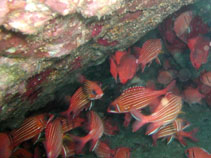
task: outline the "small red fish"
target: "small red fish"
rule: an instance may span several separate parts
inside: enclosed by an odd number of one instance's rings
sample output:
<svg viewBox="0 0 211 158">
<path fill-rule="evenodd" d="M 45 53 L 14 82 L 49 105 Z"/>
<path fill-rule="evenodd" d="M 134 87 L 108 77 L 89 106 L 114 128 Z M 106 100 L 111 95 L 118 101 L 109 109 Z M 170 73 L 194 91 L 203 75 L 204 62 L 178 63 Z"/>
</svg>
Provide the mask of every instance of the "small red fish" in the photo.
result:
<svg viewBox="0 0 211 158">
<path fill-rule="evenodd" d="M 201 74 L 200 79 L 200 80 L 203 84 L 208 86 L 211 87 L 211 71 L 207 71 L 209 72 L 205 72 Z"/>
<path fill-rule="evenodd" d="M 153 134 L 154 133 L 161 127 L 170 123 L 174 121 L 180 112 L 182 107 L 182 98 L 173 94 L 174 93 L 169 92 L 161 99 L 160 103 L 152 114 L 145 116 L 147 115 L 144 115 L 137 110 L 135 109 L 131 112 L 132 116 L 136 119 L 136 121 L 133 125 L 133 132 L 137 131 L 140 128 L 144 125 L 148 123 L 152 123 L 148 126 L 146 134 L 149 135 Z"/>
<path fill-rule="evenodd" d="M 88 114 L 88 122 L 89 120 L 88 125 L 89 133 L 85 136 L 84 137 L 80 137 L 74 136 L 72 134 L 72 138 L 77 142 L 79 142 L 79 146 L 78 144 L 76 151 L 77 149 L 77 153 L 81 153 L 81 152 L 83 148 L 86 144 L 88 142 L 91 140 L 92 141 L 91 144 L 90 151 L 94 151 L 99 139 L 101 138 L 104 132 L 104 128 L 103 123 L 100 117 L 93 111 L 89 111 Z"/>
<path fill-rule="evenodd" d="M 109 117 L 109 118 L 105 118 L 103 121 L 104 125 L 104 134 L 106 135 L 110 135 L 108 136 L 114 135 L 119 132 L 119 128 L 118 128 L 117 124 L 115 124 L 114 120 L 113 122 L 111 117 Z"/>
<path fill-rule="evenodd" d="M 157 139 L 162 138 L 167 138 L 167 144 L 168 144 L 175 138 L 177 138 L 181 144 L 186 145 L 185 140 L 184 142 L 183 137 L 187 137 L 193 140 L 193 141 L 197 141 L 197 139 L 192 136 L 196 133 L 197 129 L 192 130 L 194 131 L 189 132 L 185 132 L 184 129 L 186 129 L 190 124 L 190 123 L 182 119 L 178 118 L 173 122 L 165 126 L 161 127 L 158 132 L 152 135 L 153 141 L 153 145 L 157 145 L 156 144 Z"/>
<path fill-rule="evenodd" d="M 191 29 L 190 24 L 193 18 L 193 14 L 192 11 L 186 11 L 182 13 L 175 19 L 174 24 L 174 30 L 178 38 L 179 38 L 183 41 L 186 42 L 187 40 L 187 34 L 191 32 Z"/>
<path fill-rule="evenodd" d="M 168 71 L 166 70 L 164 71 L 160 71 L 158 75 L 158 78 L 157 79 L 159 83 L 166 85 L 170 83 L 173 79 L 174 76 L 173 75 L 171 71 L 169 69 Z"/>
<path fill-rule="evenodd" d="M 190 28 L 191 28 L 187 38 L 188 39 L 195 37 L 199 35 L 207 34 L 209 31 L 209 26 L 204 22 L 200 16 L 195 15 L 191 21 L 190 24 Z"/>
<path fill-rule="evenodd" d="M 130 158 L 130 149 L 125 147 L 123 147 L 116 149 L 116 151 L 114 157 L 115 158 Z"/>
<path fill-rule="evenodd" d="M 211 154 L 208 153 L 205 149 L 198 147 L 190 147 L 192 148 L 188 148 L 185 152 L 186 156 L 189 158 L 211 158 Z"/>
<path fill-rule="evenodd" d="M 204 95 L 199 92 L 198 88 L 188 87 L 183 91 L 184 100 L 190 104 L 199 103 L 201 104 L 201 99 L 205 97 Z"/>
<path fill-rule="evenodd" d="M 66 118 L 61 118 L 62 129 L 63 133 L 65 133 L 75 128 L 82 126 L 82 124 L 83 124 L 85 120 L 84 119 L 79 117 L 75 117 L 74 119 L 69 120 Z"/>
<path fill-rule="evenodd" d="M 182 52 L 185 48 L 186 50 L 186 45 L 183 41 L 178 38 L 174 30 L 174 22 L 176 18 L 177 17 L 182 13 L 180 12 L 184 12 L 184 10 L 179 10 L 179 11 L 173 14 L 165 20 L 164 21 L 164 22 L 160 24 L 159 29 L 160 32 L 165 45 L 167 49 L 170 53 L 174 55 L 175 53 Z"/>
<path fill-rule="evenodd" d="M 85 79 L 82 76 L 82 79 L 80 79 L 83 84 L 83 86 L 76 90 L 76 91 L 73 95 L 70 100 L 70 104 L 68 109 L 64 112 L 61 113 L 62 115 L 67 117 L 68 120 L 70 120 L 70 118 L 74 118 L 75 117 L 84 109 L 88 106 L 89 108 L 90 109 L 92 105 L 91 100 L 99 99 L 103 96 L 103 92 L 100 86 L 97 82 L 92 81 Z"/>
<path fill-rule="evenodd" d="M 110 59 L 110 71 L 115 80 L 117 81 L 117 77 L 119 76 L 119 79 L 122 84 L 125 84 L 128 80 L 132 79 L 135 74 L 137 70 L 137 61 L 134 55 L 133 55 L 129 52 L 121 51 L 117 51 L 114 56 L 113 55 Z"/>
<path fill-rule="evenodd" d="M 33 158 L 33 154 L 28 151 L 27 150 L 22 148 L 18 148 L 15 152 L 12 153 L 11 158 Z"/>
<path fill-rule="evenodd" d="M 95 81 L 92 81 L 87 79 L 83 76 L 80 76 L 80 82 L 82 83 L 82 87 L 83 91 L 88 98 L 90 100 L 94 100 L 99 99 L 103 96 L 103 92 L 99 83 Z"/>
<path fill-rule="evenodd" d="M 113 158 L 114 150 L 111 149 L 105 142 L 99 141 L 99 143 L 97 145 L 95 150 L 94 151 L 98 158 Z"/>
<path fill-rule="evenodd" d="M 7 133 L 0 133 L 0 141 L 1 139 L 0 146 L 0 157 L 3 158 L 9 158 L 11 154 L 13 149 L 12 146 L 11 141 Z"/>
<path fill-rule="evenodd" d="M 132 117 L 130 113 L 128 112 L 129 113 L 125 113 L 123 126 L 126 127 L 128 127 L 131 121 Z"/>
<path fill-rule="evenodd" d="M 11 137 L 13 146 L 15 147 L 22 143 L 23 142 L 32 138 L 40 134 L 46 126 L 47 125 L 48 115 L 46 114 L 39 114 L 41 115 L 32 116 L 28 118 L 25 119 L 20 127 L 11 131 L 9 134 Z"/>
<path fill-rule="evenodd" d="M 62 139 L 63 135 L 62 126 L 60 120 L 61 119 L 56 119 L 52 121 L 47 124 L 45 131 L 45 137 L 46 139 L 44 143 L 47 155 L 48 158 L 57 158 L 59 155 L 62 149 Z"/>
<path fill-rule="evenodd" d="M 138 63 L 142 65 L 142 72 L 144 72 L 145 67 L 147 64 L 151 65 L 149 64 L 153 61 L 152 60 L 156 59 L 159 64 L 160 62 L 158 58 L 158 56 L 162 51 L 162 44 L 161 39 L 149 39 L 151 40 L 147 40 L 143 45 L 139 53 L 139 56 Z"/>
<path fill-rule="evenodd" d="M 172 81 L 165 89 L 159 90 L 154 90 L 140 86 L 134 87 L 129 88 L 123 91 L 123 93 L 110 104 L 107 110 L 108 112 L 113 113 L 125 113 L 129 112 L 133 109 L 141 109 L 149 105 L 153 101 L 157 98 L 162 95 L 165 95 L 167 91 L 172 88 L 175 84 L 175 81 Z"/>
<path fill-rule="evenodd" d="M 204 37 L 200 35 L 195 37 L 194 37 L 190 39 L 188 39 L 188 46 L 190 50 L 190 59 L 193 66 L 195 68 L 198 70 L 201 66 L 201 65 L 206 63 L 207 62 L 208 54 L 209 56 L 210 45 L 210 41 L 209 39 Z"/>
</svg>

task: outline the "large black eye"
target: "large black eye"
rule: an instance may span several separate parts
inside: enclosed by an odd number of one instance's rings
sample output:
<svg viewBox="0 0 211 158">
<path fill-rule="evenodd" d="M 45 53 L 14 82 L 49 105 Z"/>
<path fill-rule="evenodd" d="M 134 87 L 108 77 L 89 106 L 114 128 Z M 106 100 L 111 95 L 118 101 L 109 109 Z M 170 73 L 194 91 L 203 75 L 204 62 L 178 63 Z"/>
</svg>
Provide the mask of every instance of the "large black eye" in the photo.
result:
<svg viewBox="0 0 211 158">
<path fill-rule="evenodd" d="M 113 105 L 110 105 L 109 109 L 111 110 L 109 111 L 115 111 L 116 109 L 117 108 Z"/>
<path fill-rule="evenodd" d="M 94 90 L 91 91 L 93 95 L 97 95 L 96 91 Z"/>
</svg>

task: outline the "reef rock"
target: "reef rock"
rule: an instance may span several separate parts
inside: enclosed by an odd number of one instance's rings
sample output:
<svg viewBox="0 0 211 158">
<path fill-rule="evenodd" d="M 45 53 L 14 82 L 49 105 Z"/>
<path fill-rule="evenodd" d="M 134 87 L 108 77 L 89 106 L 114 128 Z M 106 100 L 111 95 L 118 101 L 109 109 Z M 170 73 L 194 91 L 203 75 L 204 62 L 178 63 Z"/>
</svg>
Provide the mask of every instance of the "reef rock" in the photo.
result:
<svg viewBox="0 0 211 158">
<path fill-rule="evenodd" d="M 95 65 L 104 59 L 115 50 L 129 47 L 148 32 L 156 27 L 165 18 L 172 13 L 184 6 L 195 2 L 197 0 L 100 0 L 8 0 L 0 0 L 1 7 L 0 12 L 0 108 L 0 121 L 2 128 L 15 126 L 16 123 L 23 118 L 26 112 L 35 110 L 41 108 L 49 101 L 54 99 L 53 93 L 64 85 L 70 83 L 74 78 L 71 79 L 66 76 L 73 76 L 74 72 L 89 66 Z M 7 120 L 15 122 L 14 124 L 6 125 Z"/>
</svg>

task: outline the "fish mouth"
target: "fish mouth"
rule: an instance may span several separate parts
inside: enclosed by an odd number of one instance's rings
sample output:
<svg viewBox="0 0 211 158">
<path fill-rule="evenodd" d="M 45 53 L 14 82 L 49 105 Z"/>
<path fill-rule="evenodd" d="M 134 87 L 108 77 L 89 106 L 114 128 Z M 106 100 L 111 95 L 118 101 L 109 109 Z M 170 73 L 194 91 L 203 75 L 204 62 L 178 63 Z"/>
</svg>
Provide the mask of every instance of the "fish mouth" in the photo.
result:
<svg viewBox="0 0 211 158">
<path fill-rule="evenodd" d="M 102 98 L 102 96 L 105 94 L 98 94 L 100 95 L 96 95 L 94 98 L 90 98 L 90 100 L 94 100 Z"/>
<path fill-rule="evenodd" d="M 103 93 L 102 94 L 96 95 L 96 97 L 94 98 L 99 99 L 104 95 Z"/>
</svg>

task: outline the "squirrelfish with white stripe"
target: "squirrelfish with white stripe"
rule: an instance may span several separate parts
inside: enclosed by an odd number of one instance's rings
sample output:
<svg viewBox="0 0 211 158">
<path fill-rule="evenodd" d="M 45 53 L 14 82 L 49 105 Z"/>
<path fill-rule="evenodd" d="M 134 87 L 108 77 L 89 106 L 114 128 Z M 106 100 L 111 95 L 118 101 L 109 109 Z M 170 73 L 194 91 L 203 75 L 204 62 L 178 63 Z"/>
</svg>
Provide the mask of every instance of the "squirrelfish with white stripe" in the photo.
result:
<svg viewBox="0 0 211 158">
<path fill-rule="evenodd" d="M 123 91 L 123 93 L 110 104 L 107 110 L 108 112 L 113 113 L 125 113 L 129 112 L 133 109 L 139 110 L 147 106 L 151 103 L 157 98 L 161 96 L 166 94 L 175 84 L 175 81 L 172 81 L 165 89 L 159 90 L 155 90 L 148 88 L 140 86 L 134 87 L 129 88 Z"/>
<path fill-rule="evenodd" d="M 148 126 L 146 134 L 149 135 L 154 134 L 159 128 L 172 122 L 176 119 L 181 110 L 182 106 L 182 98 L 173 94 L 174 93 L 168 92 L 161 100 L 159 105 L 158 105 L 153 113 L 149 115 L 143 115 L 142 113 L 135 109 L 131 112 L 132 116 L 136 119 L 136 121 L 133 125 L 133 132 L 137 131 L 140 128 L 144 125 L 148 123 L 152 123 Z"/>
</svg>

